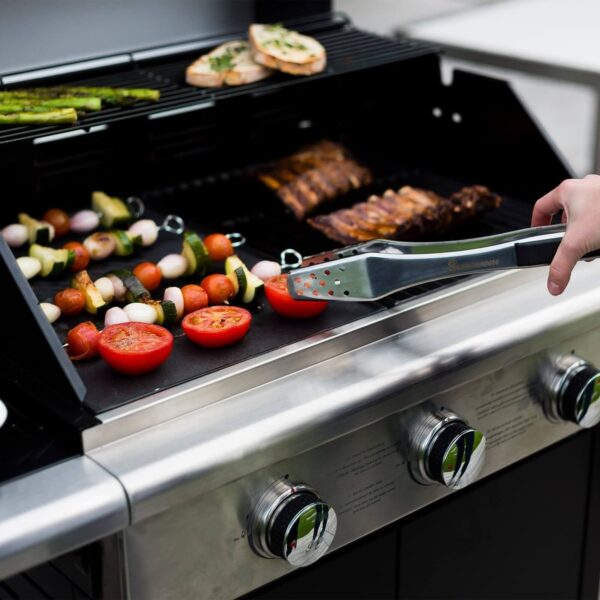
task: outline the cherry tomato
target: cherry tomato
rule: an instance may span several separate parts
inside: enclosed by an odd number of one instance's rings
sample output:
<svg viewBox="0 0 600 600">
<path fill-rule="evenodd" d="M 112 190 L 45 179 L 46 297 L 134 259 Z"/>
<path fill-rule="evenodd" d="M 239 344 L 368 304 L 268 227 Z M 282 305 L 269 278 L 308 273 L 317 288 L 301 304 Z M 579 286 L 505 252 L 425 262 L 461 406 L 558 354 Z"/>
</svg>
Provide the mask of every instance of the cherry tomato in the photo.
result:
<svg viewBox="0 0 600 600">
<path fill-rule="evenodd" d="M 284 316 L 301 319 L 314 317 L 324 311 L 328 305 L 328 301 L 316 300 L 296 300 L 289 294 L 287 281 L 288 275 L 284 274 L 269 278 L 265 282 L 265 294 L 268 301 L 272 308 L 278 313 Z"/>
<path fill-rule="evenodd" d="M 62 314 L 69 316 L 75 316 L 82 312 L 85 306 L 85 295 L 80 291 L 73 288 L 66 288 L 56 293 L 54 297 L 54 302 L 60 309 Z"/>
<path fill-rule="evenodd" d="M 70 330 L 67 335 L 68 353 L 73 361 L 86 360 L 95 357 L 98 353 L 98 343 L 99 333 L 94 323 L 88 321 L 79 324 Z"/>
<path fill-rule="evenodd" d="M 207 293 L 210 304 L 222 304 L 234 295 L 235 291 L 233 283 L 226 275 L 220 274 L 212 274 L 203 279 L 200 285 Z"/>
<path fill-rule="evenodd" d="M 43 215 L 42 220 L 51 224 L 54 228 L 56 237 L 59 237 L 67 234 L 70 229 L 70 222 L 68 214 L 65 211 L 55 208 L 50 209 Z"/>
<path fill-rule="evenodd" d="M 207 347 L 219 347 L 233 344 L 245 336 L 250 326 L 252 318 L 250 312 L 240 307 L 226 306 L 212 306 L 195 311 L 187 315 L 182 322 L 182 328 L 189 339 L 195 343 Z"/>
<path fill-rule="evenodd" d="M 186 314 L 202 308 L 207 307 L 209 302 L 207 293 L 201 286 L 192 284 L 182 286 L 181 291 L 183 295 L 184 303 L 184 311 Z"/>
<path fill-rule="evenodd" d="M 108 326 L 100 333 L 98 341 L 98 348 L 101 355 L 111 367 L 120 372 L 132 375 L 142 374 L 153 370 L 160 366 L 170 355 L 173 347 L 173 335 L 162 326 L 138 322 L 129 322 Z"/>
<path fill-rule="evenodd" d="M 234 254 L 234 249 L 231 242 L 228 237 L 222 234 L 215 233 L 207 236 L 203 241 L 209 253 L 211 260 L 216 261 L 222 261 Z"/>
<path fill-rule="evenodd" d="M 150 292 L 156 290 L 160 285 L 162 279 L 162 275 L 160 269 L 155 263 L 149 262 L 144 262 L 139 264 L 133 269 L 133 273 L 140 281 L 145 288 Z"/>
<path fill-rule="evenodd" d="M 90 261 L 90 256 L 88 251 L 81 243 L 75 242 L 71 242 L 64 244 L 63 248 L 75 251 L 75 257 L 74 261 L 71 265 L 70 269 L 74 272 L 86 269 Z"/>
</svg>

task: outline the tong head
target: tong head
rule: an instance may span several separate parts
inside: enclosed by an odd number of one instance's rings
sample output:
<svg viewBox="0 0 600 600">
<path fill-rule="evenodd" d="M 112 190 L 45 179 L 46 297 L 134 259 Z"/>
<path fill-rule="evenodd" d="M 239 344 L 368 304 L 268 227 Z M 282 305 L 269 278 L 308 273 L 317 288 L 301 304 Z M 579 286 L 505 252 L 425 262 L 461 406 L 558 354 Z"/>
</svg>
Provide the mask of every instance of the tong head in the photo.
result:
<svg viewBox="0 0 600 600">
<path fill-rule="evenodd" d="M 302 267 L 316 265 L 362 254 L 382 252 L 387 252 L 404 253 L 403 247 L 407 245 L 399 242 L 378 239 L 348 246 L 306 257 L 302 260 Z"/>
<path fill-rule="evenodd" d="M 375 283 L 380 278 L 376 275 L 385 273 L 385 258 L 373 253 L 357 253 L 333 260 L 301 267 L 290 272 L 288 279 L 288 289 L 293 298 L 301 300 L 336 300 L 347 301 L 374 300 L 388 294 L 390 290 L 383 290 Z"/>
</svg>

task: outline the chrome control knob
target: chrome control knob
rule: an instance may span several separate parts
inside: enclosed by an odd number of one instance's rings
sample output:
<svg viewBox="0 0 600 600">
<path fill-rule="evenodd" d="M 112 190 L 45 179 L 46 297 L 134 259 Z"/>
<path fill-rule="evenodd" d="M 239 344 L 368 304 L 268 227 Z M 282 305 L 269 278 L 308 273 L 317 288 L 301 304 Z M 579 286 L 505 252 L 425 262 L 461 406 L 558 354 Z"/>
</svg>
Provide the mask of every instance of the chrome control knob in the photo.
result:
<svg viewBox="0 0 600 600">
<path fill-rule="evenodd" d="M 422 416 L 414 427 L 410 442 L 409 466 L 414 477 L 418 482 L 426 484 L 439 483 L 453 489 L 463 488 L 476 480 L 484 464 L 486 440 L 483 433 L 471 427 L 458 416 L 444 409 L 438 409 L 433 412 Z"/>
<path fill-rule="evenodd" d="M 261 556 L 268 558 L 282 558 L 292 565 L 298 567 L 314 563 L 328 550 L 334 538 L 337 527 L 337 517 L 334 509 L 321 499 L 313 489 L 302 483 L 293 483 L 286 480 L 279 480 L 267 489 L 259 501 L 251 516 L 249 526 L 249 542 L 254 551 Z"/>
<path fill-rule="evenodd" d="M 584 428 L 592 427 L 600 422 L 600 371 L 584 360 L 574 355 L 567 355 L 556 359 L 550 367 L 546 367 L 542 377 L 543 391 L 543 396 L 542 400 L 546 413 L 550 420 L 557 422 L 570 421 Z"/>
</svg>

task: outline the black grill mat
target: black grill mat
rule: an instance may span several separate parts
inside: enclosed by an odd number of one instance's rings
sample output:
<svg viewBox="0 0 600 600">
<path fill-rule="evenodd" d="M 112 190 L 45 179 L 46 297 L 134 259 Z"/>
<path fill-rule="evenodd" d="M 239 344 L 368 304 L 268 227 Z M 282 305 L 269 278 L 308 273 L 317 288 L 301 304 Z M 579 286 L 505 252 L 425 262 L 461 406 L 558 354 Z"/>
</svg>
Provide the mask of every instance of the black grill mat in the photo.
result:
<svg viewBox="0 0 600 600">
<path fill-rule="evenodd" d="M 175 337 L 174 349 L 170 358 L 155 372 L 136 377 L 122 375 L 115 372 L 100 358 L 86 362 L 76 363 L 76 369 L 87 389 L 84 404 L 94 415 L 123 405 L 153 393 L 205 375 L 328 330 L 346 324 L 383 309 L 385 305 L 378 303 L 333 303 L 324 313 L 313 319 L 296 321 L 284 318 L 273 312 L 265 301 L 251 307 L 253 322 L 248 335 L 239 343 L 222 349 L 205 349 L 188 341 L 179 325 L 169 328 Z M 140 262 L 147 260 L 157 262 L 168 253 L 180 253 L 182 244 L 180 236 L 161 232 L 156 243 L 134 257 L 112 257 L 98 263 L 90 263 L 89 272 L 93 280 L 117 268 L 132 268 Z M 65 275 L 56 280 L 36 278 L 30 282 L 39 301 L 51 301 L 56 292 L 69 286 L 69 277 Z M 95 322 L 100 330 L 103 326 L 103 320 L 84 313 L 74 318 L 61 317 L 53 326 L 59 337 L 64 342 L 69 329 L 78 323 L 89 319 Z M 250 267 L 263 258 L 278 259 L 245 246 L 239 249 L 238 255 Z M 165 216 L 147 207 L 144 218 L 153 218 L 159 224 Z M 207 230 L 186 219 L 186 227 L 205 235 Z M 169 286 L 167 281 L 152 296 L 157 299 L 162 298 L 163 288 Z M 178 286 L 184 285 L 184 280 L 177 280 L 171 283 Z M 199 279 L 188 279 L 185 283 L 200 283 Z M 214 265 L 213 272 L 219 272 L 219 265 Z"/>
</svg>

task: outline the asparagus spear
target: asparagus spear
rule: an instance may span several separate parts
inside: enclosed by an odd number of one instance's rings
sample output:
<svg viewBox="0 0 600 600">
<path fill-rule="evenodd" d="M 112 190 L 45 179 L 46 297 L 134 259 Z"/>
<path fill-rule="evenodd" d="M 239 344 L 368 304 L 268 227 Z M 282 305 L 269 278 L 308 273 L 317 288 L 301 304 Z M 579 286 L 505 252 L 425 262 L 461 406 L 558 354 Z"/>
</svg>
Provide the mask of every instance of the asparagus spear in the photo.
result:
<svg viewBox="0 0 600 600">
<path fill-rule="evenodd" d="M 77 114 L 74 108 L 67 108 L 65 109 L 57 109 L 44 112 L 21 112 L 0 114 L 0 125 L 8 125 L 19 124 L 23 125 L 40 124 L 49 124 L 74 123 L 77 121 Z"/>
<path fill-rule="evenodd" d="M 43 112 L 48 112 L 48 108 L 43 105 L 38 105 L 24 104 L 19 101 L 16 101 L 8 103 L 0 102 L 0 114 L 18 113 L 25 112 L 34 112 L 38 113 Z"/>
<path fill-rule="evenodd" d="M 125 104 L 139 100 L 156 101 L 160 98 L 160 91 L 151 89 L 139 88 L 133 88 L 129 89 L 123 88 L 97 87 L 50 87 L 48 88 L 35 88 L 6 91 L 0 92 L 0 100 L 6 101 L 27 98 L 37 98 L 42 99 L 81 96 L 96 97 L 107 102 L 115 104 Z"/>
<path fill-rule="evenodd" d="M 87 97 L 42 98 L 30 97 L 16 98 L 12 100 L 3 100 L 0 96 L 0 107 L 5 106 L 11 106 L 18 107 L 13 110 L 0 108 L 0 112 L 40 112 L 39 109 L 46 110 L 56 108 L 72 108 L 83 111 L 96 111 L 100 110 L 102 106 L 101 98 Z"/>
</svg>

